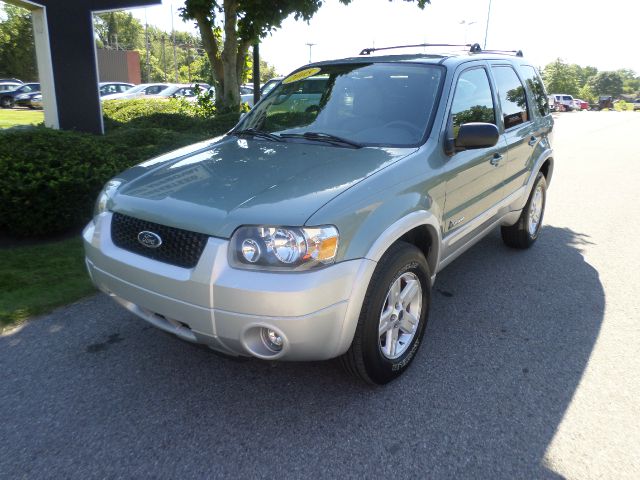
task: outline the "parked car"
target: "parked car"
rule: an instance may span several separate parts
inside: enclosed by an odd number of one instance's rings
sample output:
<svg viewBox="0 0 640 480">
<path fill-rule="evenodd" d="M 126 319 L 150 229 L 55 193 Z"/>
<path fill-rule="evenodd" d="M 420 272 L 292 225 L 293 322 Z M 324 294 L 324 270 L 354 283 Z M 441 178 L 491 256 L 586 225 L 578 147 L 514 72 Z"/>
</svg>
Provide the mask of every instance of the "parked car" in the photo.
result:
<svg viewBox="0 0 640 480">
<path fill-rule="evenodd" d="M 253 86 L 243 85 L 240 88 L 240 99 L 241 103 L 247 103 L 250 108 L 254 106 Z M 211 86 L 208 90 L 213 96 L 214 100 L 216 94 L 215 87 Z"/>
<path fill-rule="evenodd" d="M 12 108 L 16 104 L 18 99 L 22 96 L 40 90 L 40 84 L 35 82 L 31 83 L 22 83 L 18 86 L 12 90 L 7 91 L 0 93 L 0 106 L 3 108 Z"/>
<path fill-rule="evenodd" d="M 6 92 L 12 91 L 20 87 L 22 85 L 21 81 L 20 83 L 12 81 L 6 81 L 4 82 L 0 82 L 0 94 L 2 94 Z"/>
<path fill-rule="evenodd" d="M 38 94 L 33 95 L 30 100 L 30 107 L 33 109 L 43 109 L 42 93 L 38 93 Z"/>
<path fill-rule="evenodd" d="M 14 78 L 0 78 L 0 83 L 5 83 L 7 82 L 12 83 L 22 84 L 25 83 L 21 80 Z"/>
<path fill-rule="evenodd" d="M 590 110 L 599 111 L 604 109 L 608 109 L 613 110 L 615 102 L 612 95 L 602 95 L 598 97 L 598 103 L 590 105 Z"/>
<path fill-rule="evenodd" d="M 553 94 L 549 96 L 549 104 L 553 106 L 553 110 L 558 111 L 571 111 L 575 109 L 574 100 L 571 95 L 563 94 Z"/>
<path fill-rule="evenodd" d="M 270 92 L 282 81 L 283 77 L 275 77 L 271 79 L 270 79 L 261 86 L 261 97 L 266 95 Z"/>
<path fill-rule="evenodd" d="M 121 93 L 105 95 L 101 97 L 101 100 L 111 100 L 118 99 L 118 100 L 139 98 L 147 96 L 156 95 L 160 94 L 164 90 L 170 87 L 170 84 L 164 83 L 149 83 L 145 84 L 141 84 L 133 87 Z"/>
<path fill-rule="evenodd" d="M 194 84 L 173 84 L 156 95 L 150 95 L 149 98 L 183 98 L 187 100 L 195 100 L 198 91 L 206 91 L 206 87 Z"/>
<path fill-rule="evenodd" d="M 16 96 L 15 101 L 15 106 L 21 107 L 25 107 L 33 109 L 34 108 L 32 102 L 33 97 L 42 94 L 37 90 L 32 92 L 20 94 L 21 95 Z"/>
<path fill-rule="evenodd" d="M 135 86 L 131 83 L 119 82 L 101 82 L 99 85 L 100 96 L 119 94 L 126 92 Z"/>
<path fill-rule="evenodd" d="M 583 100 L 579 99 L 574 99 L 574 109 L 579 111 L 582 110 L 588 110 L 589 108 L 589 103 Z"/>
<path fill-rule="evenodd" d="M 326 89 L 328 79 L 324 76 L 311 76 L 305 82 L 299 83 L 295 82 L 286 84 L 283 88 L 277 90 L 278 98 L 273 101 L 272 112 L 292 112 L 301 111 L 309 109 L 312 110 L 316 109 L 320 102 L 320 100 Z M 353 100 L 349 91 L 343 92 L 345 104 L 347 104 Z"/>
<path fill-rule="evenodd" d="M 553 124 L 543 83 L 534 66 L 522 57 L 482 52 L 477 44 L 471 52 L 411 55 L 369 55 L 308 65 L 288 76 L 227 134 L 156 157 L 122 172 L 106 184 L 97 201 L 94 218 L 83 231 L 87 267 L 93 283 L 129 311 L 162 330 L 231 355 L 274 360 L 322 360 L 339 357 L 346 370 L 369 383 L 385 384 L 406 371 L 422 342 L 431 301 L 430 292 L 438 272 L 499 225 L 504 243 L 519 250 L 529 248 L 539 239 L 554 159 L 551 143 Z M 281 100 L 309 90 L 314 91 L 321 85 L 324 90 L 314 101 L 292 102 L 286 111 L 280 110 Z M 504 295 L 517 295 L 518 285 Z"/>
</svg>

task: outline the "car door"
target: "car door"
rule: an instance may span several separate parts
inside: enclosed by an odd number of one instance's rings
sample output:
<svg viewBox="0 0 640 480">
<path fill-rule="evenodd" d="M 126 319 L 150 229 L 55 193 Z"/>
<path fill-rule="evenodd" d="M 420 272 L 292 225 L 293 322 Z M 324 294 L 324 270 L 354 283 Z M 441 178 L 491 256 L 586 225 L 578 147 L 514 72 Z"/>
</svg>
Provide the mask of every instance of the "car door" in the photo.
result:
<svg viewBox="0 0 640 480">
<path fill-rule="evenodd" d="M 512 65 L 500 63 L 492 63 L 491 69 L 499 102 L 500 119 L 504 132 L 504 136 L 507 146 L 507 152 L 505 164 L 505 192 L 507 196 L 517 191 L 526 183 L 534 149 L 539 139 L 537 129 L 538 125 L 534 122 L 528 102 L 525 87 Z"/>
<path fill-rule="evenodd" d="M 480 226 L 476 220 L 481 218 L 503 199 L 504 165 L 506 145 L 502 135 L 494 147 L 464 150 L 453 154 L 447 162 L 447 177 L 442 229 L 446 236 L 452 236 L 458 232 L 464 237 L 464 231 L 472 232 Z M 483 64 L 464 69 L 454 80 L 453 98 L 449 107 L 449 124 L 448 129 L 452 129 L 454 142 L 460 126 L 466 123 L 481 122 L 496 124 L 495 96 L 492 90 L 486 66 Z"/>
</svg>

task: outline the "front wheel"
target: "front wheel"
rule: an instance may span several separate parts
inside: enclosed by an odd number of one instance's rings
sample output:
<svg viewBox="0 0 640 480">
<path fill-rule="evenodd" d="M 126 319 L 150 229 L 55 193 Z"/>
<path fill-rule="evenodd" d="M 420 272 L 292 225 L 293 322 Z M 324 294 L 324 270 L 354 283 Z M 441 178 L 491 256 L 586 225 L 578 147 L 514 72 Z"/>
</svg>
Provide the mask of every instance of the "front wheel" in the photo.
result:
<svg viewBox="0 0 640 480">
<path fill-rule="evenodd" d="M 350 349 L 340 358 L 344 368 L 350 373 L 369 383 L 376 384 L 385 384 L 398 377 L 406 370 L 416 354 L 425 330 L 430 302 L 430 278 L 429 267 L 423 254 L 416 246 L 403 242 L 397 242 L 385 253 L 375 270 L 367 291 L 352 344 Z"/>
<path fill-rule="evenodd" d="M 542 173 L 538 173 L 535 183 L 529 198 L 518 220 L 514 225 L 501 227 L 502 239 L 506 245 L 513 248 L 524 249 L 529 248 L 537 239 L 540 233 L 546 202 L 546 179 Z"/>
<path fill-rule="evenodd" d="M 9 108 L 13 108 L 14 104 L 14 102 L 12 98 L 7 96 L 8 97 L 2 97 L 0 100 L 0 107 L 7 109 Z"/>
</svg>

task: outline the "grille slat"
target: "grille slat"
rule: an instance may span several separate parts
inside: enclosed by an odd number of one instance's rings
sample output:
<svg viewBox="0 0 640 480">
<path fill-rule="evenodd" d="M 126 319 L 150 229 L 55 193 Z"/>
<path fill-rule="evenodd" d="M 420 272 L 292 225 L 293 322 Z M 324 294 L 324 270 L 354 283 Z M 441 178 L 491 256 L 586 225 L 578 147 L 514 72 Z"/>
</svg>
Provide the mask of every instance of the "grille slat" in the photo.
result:
<svg viewBox="0 0 640 480">
<path fill-rule="evenodd" d="M 113 243 L 120 248 L 158 261 L 185 268 L 194 268 L 198 262 L 209 237 L 204 234 L 189 231 L 142 220 L 115 212 L 113 215 L 111 225 L 111 238 Z M 138 234 L 143 231 L 152 231 L 161 237 L 163 243 L 157 248 L 144 247 L 138 240 Z"/>
</svg>

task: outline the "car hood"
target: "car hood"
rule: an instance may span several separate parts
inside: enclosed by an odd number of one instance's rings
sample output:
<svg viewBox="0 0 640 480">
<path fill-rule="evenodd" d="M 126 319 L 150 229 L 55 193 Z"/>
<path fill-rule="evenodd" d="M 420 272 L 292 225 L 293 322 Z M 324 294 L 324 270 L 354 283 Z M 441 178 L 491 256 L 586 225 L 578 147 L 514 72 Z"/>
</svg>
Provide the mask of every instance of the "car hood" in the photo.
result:
<svg viewBox="0 0 640 480">
<path fill-rule="evenodd" d="M 111 199 L 111 210 L 153 222 L 225 238 L 229 237 L 238 226 L 245 224 L 289 225 L 303 225 L 312 214 L 333 198 L 370 175 L 413 152 L 415 148 L 392 148 L 370 147 L 357 149 L 343 148 L 318 143 L 276 142 L 228 136 L 200 143 L 145 162 L 125 172 L 120 176 L 124 182 Z"/>
</svg>

